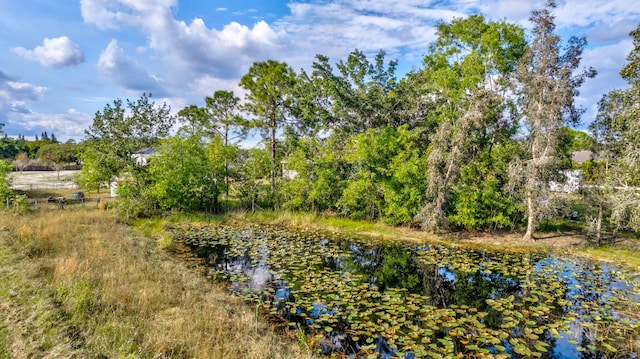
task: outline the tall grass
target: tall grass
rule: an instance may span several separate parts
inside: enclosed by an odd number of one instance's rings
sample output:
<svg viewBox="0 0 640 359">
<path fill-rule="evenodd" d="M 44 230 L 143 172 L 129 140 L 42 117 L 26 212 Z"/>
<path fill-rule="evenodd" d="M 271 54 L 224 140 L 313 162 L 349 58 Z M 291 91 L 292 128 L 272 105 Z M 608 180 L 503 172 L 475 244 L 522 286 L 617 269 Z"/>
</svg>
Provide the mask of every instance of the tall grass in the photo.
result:
<svg viewBox="0 0 640 359">
<path fill-rule="evenodd" d="M 290 341 L 278 335 L 240 300 L 233 297 L 204 279 L 200 274 L 186 267 L 183 262 L 158 249 L 158 243 L 145 237 L 132 235 L 130 229 L 118 224 L 112 215 L 95 211 L 46 211 L 19 216 L 0 216 L 0 227 L 8 230 L 0 235 L 18 255 L 19 264 L 33 273 L 41 283 L 39 290 L 52 297 L 57 311 L 54 322 L 40 324 L 66 326 L 65 333 L 73 337 L 76 347 L 81 345 L 90 356 L 101 357 L 247 358 L 287 358 L 304 357 L 303 353 Z"/>
</svg>

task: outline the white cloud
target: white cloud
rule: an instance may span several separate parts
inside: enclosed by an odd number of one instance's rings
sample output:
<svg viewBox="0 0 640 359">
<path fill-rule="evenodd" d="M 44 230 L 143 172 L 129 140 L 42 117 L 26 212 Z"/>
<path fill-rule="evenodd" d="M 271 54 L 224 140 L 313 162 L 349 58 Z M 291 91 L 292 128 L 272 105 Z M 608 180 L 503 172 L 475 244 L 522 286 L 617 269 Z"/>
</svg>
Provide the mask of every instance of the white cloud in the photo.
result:
<svg viewBox="0 0 640 359">
<path fill-rule="evenodd" d="M 287 43 L 285 31 L 275 32 L 267 23 L 260 21 L 250 27 L 233 22 L 229 23 L 220 30 L 208 28 L 203 20 L 196 18 L 189 24 L 175 19 L 170 8 L 176 5 L 176 0 L 118 0 L 114 1 L 100 0 L 82 0 L 82 12 L 84 20 L 101 28 L 117 28 L 123 25 L 135 26 L 145 34 L 149 40 L 148 49 L 157 51 L 168 66 L 165 80 L 172 81 L 172 85 L 178 85 L 186 80 L 206 74 L 221 78 L 238 78 L 255 61 L 275 57 L 284 52 Z"/>
<path fill-rule="evenodd" d="M 56 38 L 45 38 L 42 45 L 35 47 L 32 51 L 23 47 L 16 47 L 12 49 L 13 52 L 29 60 L 37 61 L 43 66 L 47 67 L 60 68 L 74 66 L 84 62 L 84 55 L 79 46 L 71 41 L 67 36 L 63 36 Z"/>
<path fill-rule="evenodd" d="M 98 68 L 103 75 L 112 80 L 118 85 L 126 89 L 138 92 L 150 92 L 156 95 L 163 96 L 166 92 L 161 85 L 158 79 L 152 75 L 138 62 L 126 55 L 123 49 L 118 46 L 118 41 L 113 39 L 101 54 L 98 63 Z"/>
<path fill-rule="evenodd" d="M 434 25 L 441 20 L 450 20 L 455 17 L 463 17 L 463 3 L 460 8 L 448 9 L 431 5 L 427 2 L 420 0 L 392 1 L 374 0 L 359 0 L 355 1 L 340 0 L 331 2 L 300 3 L 294 2 L 288 4 L 291 14 L 275 22 L 273 27 L 286 30 L 294 39 L 295 49 L 291 51 L 294 58 L 294 62 L 301 66 L 308 66 L 317 52 L 327 56 L 335 60 L 345 58 L 347 54 L 356 48 L 370 54 L 381 49 L 387 50 L 391 59 L 402 51 L 402 59 L 410 62 L 422 56 L 431 42 L 435 39 Z M 295 60 L 297 56 L 301 60 Z"/>
<path fill-rule="evenodd" d="M 40 99 L 41 95 L 46 91 L 46 87 L 38 86 L 24 82 L 17 81 L 17 80 L 1 71 L 0 72 L 0 123 L 7 121 L 11 113 L 19 113 L 26 114 L 31 112 L 27 105 Z"/>
<path fill-rule="evenodd" d="M 94 24 L 101 29 L 116 29 L 124 25 L 140 26 L 145 14 L 151 13 L 160 9 L 169 9 L 177 4 L 177 0 L 81 0 L 81 13 L 85 22 Z"/>
<path fill-rule="evenodd" d="M 617 22 L 622 19 L 637 18 L 640 14 L 640 7 L 631 5 L 630 0 L 609 0 L 605 1 L 595 0 L 566 0 L 555 12 L 557 16 L 557 23 L 559 27 L 580 26 L 600 25 L 604 24 L 608 25 Z"/>
<path fill-rule="evenodd" d="M 163 63 L 162 81 L 149 74 L 144 67 L 128 56 L 112 42 L 102 55 L 99 64 L 100 70 L 124 88 L 138 90 L 164 87 L 183 97 L 174 101 L 175 105 L 196 98 L 201 99 L 220 87 L 229 88 L 256 61 L 271 59 L 288 62 L 295 70 L 309 67 L 318 52 L 335 60 L 343 59 L 356 48 L 370 54 L 382 49 L 388 52 L 388 59 L 399 58 L 402 67 L 420 66 L 422 58 L 436 36 L 434 26 L 439 22 L 465 17 L 470 13 L 482 11 L 491 20 L 505 20 L 529 27 L 530 10 L 543 8 L 546 0 L 498 0 L 343 0 L 302 2 L 293 0 L 287 4 L 291 13 L 271 23 L 261 21 L 249 26 L 232 21 L 221 28 L 211 28 L 201 19 L 197 18 L 187 22 L 177 20 L 173 14 L 179 0 L 81 0 L 82 15 L 85 21 L 101 28 L 133 27 L 147 37 L 146 55 Z M 596 29 L 590 35 L 589 42 L 610 43 L 628 38 L 627 34 L 634 22 L 626 19 L 638 19 L 640 8 L 629 6 L 628 0 L 559 0 L 555 13 L 559 32 L 581 35 L 580 31 L 587 32 L 587 25 L 595 25 Z M 587 81 L 583 88 L 581 102 L 596 103 L 602 92 L 602 78 L 615 80 L 624 60 L 623 52 L 607 53 L 610 49 L 595 53 L 586 53 L 582 62 L 585 66 L 593 65 L 600 73 L 597 80 Z M 225 8 L 213 8 L 212 11 L 229 11 Z"/>
<path fill-rule="evenodd" d="M 276 32 L 264 21 L 257 22 L 252 28 L 233 22 L 226 25 L 220 30 L 209 29 L 203 20 L 195 18 L 190 24 L 165 17 L 165 21 L 156 21 L 147 25 L 150 39 L 150 47 L 166 54 L 173 64 L 182 67 L 175 69 L 199 74 L 206 74 L 221 78 L 238 78 L 248 69 L 253 62 L 279 56 L 281 51 L 286 51 L 285 45 L 287 41 L 285 31 Z"/>
<path fill-rule="evenodd" d="M 17 133 L 23 133 L 27 132 L 34 133 L 40 133 L 46 131 L 49 133 L 55 133 L 57 139 L 72 139 L 79 140 L 84 137 L 84 130 L 90 126 L 93 120 L 93 116 L 72 108 L 63 113 L 55 114 L 31 113 L 23 115 L 16 119 L 13 119 L 7 123 L 7 129 Z"/>
<path fill-rule="evenodd" d="M 240 87 L 237 80 L 226 80 L 206 75 L 194 80 L 189 86 L 189 93 L 198 96 L 205 93 L 205 96 L 212 96 L 215 91 L 219 90 L 232 91 L 239 98 L 244 98 L 246 91 Z M 203 102 L 205 97 L 198 97 L 197 101 Z"/>
</svg>

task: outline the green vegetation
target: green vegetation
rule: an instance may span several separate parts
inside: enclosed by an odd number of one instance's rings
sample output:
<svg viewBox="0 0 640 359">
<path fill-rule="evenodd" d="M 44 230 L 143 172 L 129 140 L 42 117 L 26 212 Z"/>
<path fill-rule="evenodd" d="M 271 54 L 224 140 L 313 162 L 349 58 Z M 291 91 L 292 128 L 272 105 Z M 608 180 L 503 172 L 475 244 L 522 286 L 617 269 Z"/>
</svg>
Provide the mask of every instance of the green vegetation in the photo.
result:
<svg viewBox="0 0 640 359">
<path fill-rule="evenodd" d="M 583 111 L 573 103 L 581 84 L 596 73 L 591 69 L 580 71 L 580 60 L 587 39 L 574 37 L 564 47 L 555 33 L 553 0 L 545 8 L 532 12 L 533 38 L 528 42 L 521 27 L 504 21 L 491 21 L 478 14 L 438 24 L 436 41 L 427 49 L 422 66 L 400 79 L 396 74 L 397 60 L 387 60 L 383 49 L 371 59 L 357 48 L 343 60 L 332 61 L 319 53 L 309 72 L 296 72 L 286 64 L 271 60 L 255 63 L 238 84 L 247 91 L 244 103 L 230 91 L 217 90 L 205 99 L 206 106 L 187 105 L 174 117 L 166 104 L 156 105 L 146 93 L 137 101 L 117 99 L 97 113 L 80 148 L 83 168 L 78 180 L 87 189 L 98 191 L 116 179 L 120 196 L 114 205 L 125 221 L 172 212 L 199 211 L 211 214 L 261 210 L 310 212 L 330 218 L 339 217 L 421 228 L 429 232 L 498 231 L 523 231 L 528 240 L 536 239 L 535 231 L 551 229 L 550 223 L 562 224 L 576 210 L 582 225 L 574 229 L 596 239 L 595 244 L 610 242 L 622 231 L 638 232 L 640 221 L 636 147 L 621 144 L 638 142 L 633 106 L 640 97 L 632 70 L 637 62 L 637 49 L 633 50 L 623 71 L 632 88 L 613 91 L 602 100 L 599 114 L 591 129 L 594 136 L 572 129 Z M 550 190 L 552 182 L 560 184 L 575 175 L 565 170 L 580 168 L 584 174 L 580 193 L 567 194 Z M 593 149 L 593 160 L 579 166 L 572 162 L 572 150 Z M 263 138 L 254 148 L 244 149 L 238 143 L 252 131 Z M 46 157 L 58 152 L 46 145 L 38 153 Z M 179 118 L 181 127 L 174 135 L 168 133 Z M 639 41 L 640 31 L 631 33 Z"/>
<path fill-rule="evenodd" d="M 640 231 L 640 131 L 637 105 L 640 100 L 640 27 L 633 31 L 634 48 L 621 72 L 630 88 L 612 91 L 602 98 L 590 135 L 572 129 L 583 111 L 573 103 L 579 86 L 596 72 L 578 70 L 587 39 L 571 38 L 565 47 L 554 33 L 554 0 L 532 13 L 533 37 L 528 43 L 521 26 L 488 20 L 479 14 L 438 24 L 437 40 L 427 49 L 422 67 L 398 79 L 395 60 L 387 61 L 383 49 L 371 59 L 356 48 L 346 59 L 334 61 L 319 53 L 309 73 L 272 60 L 254 63 L 239 84 L 247 92 L 244 102 L 228 91 L 216 90 L 203 107 L 189 105 L 173 116 L 168 104 L 156 105 L 148 94 L 135 101 L 117 99 L 97 112 L 84 142 L 59 144 L 52 133 L 35 140 L 0 138 L 0 199 L 12 201 L 14 210 L 0 215 L 0 357 L 191 357 L 275 358 L 310 357 L 313 350 L 333 352 L 339 340 L 346 352 L 374 357 L 377 353 L 455 356 L 545 356 L 559 341 L 590 357 L 639 355 L 638 280 L 626 269 L 640 270 L 637 236 Z M 113 211 L 79 209 L 29 211 L 23 192 L 15 197 L 7 183 L 7 172 L 39 163 L 55 169 L 80 160 L 83 166 L 78 181 L 87 191 L 98 193 L 116 179 L 119 197 L 108 205 Z M 227 272 L 212 265 L 212 278 L 236 282 L 235 291 L 253 304 L 252 309 L 203 278 L 205 260 L 225 260 L 229 269 L 250 265 L 264 276 L 265 291 L 244 286 L 251 277 L 243 271 Z M 584 171 L 580 190 L 570 194 L 550 191 L 550 182 L 564 182 L 569 168 Z M 288 343 L 255 316 L 261 312 L 292 329 Z M 254 130 L 263 138 L 255 148 L 243 149 L 238 142 Z M 579 166 L 571 161 L 572 150 L 592 150 L 591 160 Z M 54 196 L 56 191 L 44 191 L 30 196 Z M 169 132 L 179 118 L 182 126 L 175 133 Z M 256 222 L 290 227 L 259 226 Z M 617 270 L 601 262 L 616 263 Z M 132 229 L 117 222 L 133 223 Z"/>
</svg>

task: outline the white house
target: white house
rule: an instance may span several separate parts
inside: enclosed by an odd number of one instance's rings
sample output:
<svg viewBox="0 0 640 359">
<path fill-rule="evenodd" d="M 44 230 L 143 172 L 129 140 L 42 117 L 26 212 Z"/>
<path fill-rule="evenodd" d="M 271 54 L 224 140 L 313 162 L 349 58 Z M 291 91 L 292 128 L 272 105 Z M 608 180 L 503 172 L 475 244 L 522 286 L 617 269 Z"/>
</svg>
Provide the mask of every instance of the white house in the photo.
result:
<svg viewBox="0 0 640 359">
<path fill-rule="evenodd" d="M 131 156 L 134 160 L 137 165 L 142 166 L 146 165 L 148 162 L 149 158 L 152 154 L 156 152 L 156 150 L 151 148 L 145 148 L 132 154 Z"/>
</svg>

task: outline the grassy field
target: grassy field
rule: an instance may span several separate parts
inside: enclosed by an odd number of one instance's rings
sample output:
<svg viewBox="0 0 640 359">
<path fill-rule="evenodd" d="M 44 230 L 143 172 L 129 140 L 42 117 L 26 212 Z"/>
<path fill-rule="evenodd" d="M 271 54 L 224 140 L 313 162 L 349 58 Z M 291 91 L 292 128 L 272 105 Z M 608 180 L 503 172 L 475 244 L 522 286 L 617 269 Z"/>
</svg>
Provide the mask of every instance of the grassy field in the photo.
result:
<svg viewBox="0 0 640 359">
<path fill-rule="evenodd" d="M 311 356 L 295 340 L 284 337 L 260 319 L 255 311 L 206 280 L 191 261 L 180 259 L 160 248 L 158 241 L 134 233 L 131 228 L 118 224 L 111 214 L 93 209 L 39 211 L 22 215 L 0 213 L 0 305 L 0 358 L 208 358 L 294 358 Z"/>
</svg>

